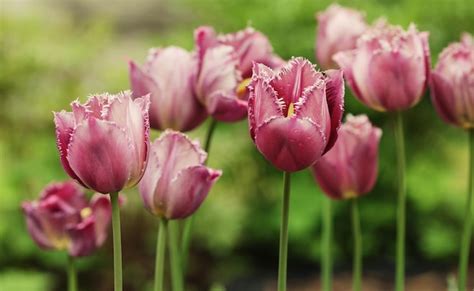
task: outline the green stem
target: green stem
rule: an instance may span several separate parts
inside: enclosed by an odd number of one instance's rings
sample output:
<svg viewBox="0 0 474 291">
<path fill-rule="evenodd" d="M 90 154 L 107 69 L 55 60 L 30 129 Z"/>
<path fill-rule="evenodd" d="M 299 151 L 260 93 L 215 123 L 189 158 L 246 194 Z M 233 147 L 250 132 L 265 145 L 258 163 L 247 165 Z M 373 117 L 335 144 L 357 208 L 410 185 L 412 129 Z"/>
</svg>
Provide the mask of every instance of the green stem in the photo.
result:
<svg viewBox="0 0 474 291">
<path fill-rule="evenodd" d="M 287 264 L 288 242 L 288 225 L 289 217 L 290 195 L 290 180 L 291 174 L 288 172 L 284 172 L 284 187 L 283 196 L 282 211 L 280 233 L 279 260 L 278 279 L 278 291 L 286 291 L 287 269 Z"/>
<path fill-rule="evenodd" d="M 169 237 L 170 265 L 171 263 L 172 290 L 176 291 L 184 291 L 183 284 L 183 276 L 181 266 L 182 268 L 182 262 L 180 259 L 180 249 L 178 243 L 178 225 L 176 221 L 170 222 L 168 227 Z"/>
<path fill-rule="evenodd" d="M 352 218 L 353 236 L 354 246 L 353 269 L 353 291 L 361 291 L 362 273 L 362 241 L 360 221 L 359 211 L 357 198 L 352 198 Z"/>
<path fill-rule="evenodd" d="M 158 232 L 156 251 L 155 274 L 154 291 L 163 291 L 164 279 L 164 269 L 165 251 L 166 239 L 167 225 L 168 221 L 166 219 L 162 218 L 160 221 Z"/>
<path fill-rule="evenodd" d="M 185 220 L 183 229 L 181 245 L 182 259 L 183 270 L 186 270 L 187 261 L 188 257 L 191 237 L 191 231 L 194 218 L 194 214 L 192 216 Z M 211 119 L 207 133 L 204 145 L 204 150 L 208 155 L 207 159 L 206 159 L 205 163 L 206 165 L 209 158 L 210 148 L 213 134 L 215 130 L 217 124 L 217 120 Z"/>
<path fill-rule="evenodd" d="M 395 291 L 403 291 L 405 282 L 405 232 L 406 218 L 405 214 L 406 202 L 405 158 L 405 149 L 403 127 L 403 119 L 401 111 L 395 114 L 394 125 L 395 143 L 396 147 L 397 157 L 398 194 L 397 217 L 396 266 L 396 280 Z"/>
<path fill-rule="evenodd" d="M 323 216 L 322 243 L 322 247 L 321 251 L 322 255 L 322 291 L 331 291 L 332 287 L 332 231 L 333 227 L 332 214 L 332 202 L 329 197 L 323 196 L 322 214 Z"/>
<path fill-rule="evenodd" d="M 468 266 L 469 260 L 469 253 L 471 241 L 472 223 L 472 209 L 474 174 L 474 131 L 472 128 L 469 132 L 469 153 L 470 157 L 469 168 L 469 180 L 465 214 L 463 230 L 461 242 L 461 246 L 459 262 L 459 290 L 464 291 L 466 290 Z"/>
<path fill-rule="evenodd" d="M 68 291 L 76 291 L 78 290 L 77 285 L 77 274 L 74 262 L 74 258 L 72 256 L 68 255 L 68 266 L 67 270 L 68 274 Z"/>
<path fill-rule="evenodd" d="M 114 265 L 114 291 L 122 291 L 122 265 L 121 242 L 121 235 L 120 216 L 120 212 L 118 198 L 118 192 L 111 192 L 110 195 L 112 207 L 112 217 L 113 239 Z"/>
</svg>

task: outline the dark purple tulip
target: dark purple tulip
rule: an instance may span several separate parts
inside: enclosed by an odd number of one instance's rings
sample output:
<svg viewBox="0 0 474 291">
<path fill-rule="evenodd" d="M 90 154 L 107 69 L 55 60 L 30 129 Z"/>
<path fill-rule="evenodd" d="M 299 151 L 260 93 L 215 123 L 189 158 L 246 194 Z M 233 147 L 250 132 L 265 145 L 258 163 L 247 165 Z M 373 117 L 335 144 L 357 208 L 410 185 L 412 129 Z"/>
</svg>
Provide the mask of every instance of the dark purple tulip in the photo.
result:
<svg viewBox="0 0 474 291">
<path fill-rule="evenodd" d="M 52 183 L 45 188 L 40 195 L 39 200 L 22 203 L 22 208 L 26 218 L 28 230 L 33 239 L 41 248 L 46 249 L 66 250 L 72 257 L 85 256 L 90 255 L 93 251 L 102 246 L 106 239 L 108 227 L 111 220 L 111 207 L 109 197 L 99 194 L 95 194 L 89 203 L 86 198 L 82 189 L 72 181 L 60 183 Z"/>
</svg>

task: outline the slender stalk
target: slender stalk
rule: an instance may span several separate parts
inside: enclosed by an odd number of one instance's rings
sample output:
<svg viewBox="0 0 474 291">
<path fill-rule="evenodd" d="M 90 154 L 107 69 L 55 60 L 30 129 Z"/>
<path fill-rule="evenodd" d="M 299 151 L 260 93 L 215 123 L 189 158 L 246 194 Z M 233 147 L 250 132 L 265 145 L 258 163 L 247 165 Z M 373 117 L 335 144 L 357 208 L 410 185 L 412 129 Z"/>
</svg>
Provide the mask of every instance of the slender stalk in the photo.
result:
<svg viewBox="0 0 474 291">
<path fill-rule="evenodd" d="M 361 285 L 362 279 L 362 241 L 360 221 L 359 211 L 357 198 L 352 198 L 352 218 L 353 236 L 354 246 L 353 269 L 353 291 L 362 291 Z"/>
<path fill-rule="evenodd" d="M 322 222 L 323 220 L 322 239 L 322 247 L 321 251 L 322 255 L 322 291 L 332 291 L 332 231 L 333 227 L 332 212 L 332 202 L 330 198 L 323 196 L 322 215 L 323 215 Z"/>
<path fill-rule="evenodd" d="M 155 275 L 154 291 L 163 291 L 164 279 L 164 271 L 165 249 L 166 241 L 167 225 L 168 221 L 166 219 L 162 218 L 159 225 L 157 241 L 156 250 Z"/>
<path fill-rule="evenodd" d="M 467 278 L 469 258 L 469 253 L 471 241 L 472 223 L 473 216 L 472 205 L 473 201 L 474 165 L 474 131 L 472 128 L 469 132 L 469 153 L 470 157 L 469 168 L 469 177 L 467 198 L 463 230 L 462 234 L 460 254 L 459 263 L 459 290 L 463 291 L 467 290 Z"/>
<path fill-rule="evenodd" d="M 183 229 L 181 245 L 183 270 L 186 270 L 187 260 L 188 256 L 191 237 L 191 231 L 194 218 L 194 215 L 185 220 Z M 207 161 L 206 159 L 205 164 L 206 164 L 209 158 L 210 150 L 211 143 L 213 134 L 217 124 L 217 120 L 212 119 L 209 125 L 204 145 L 204 149 L 208 156 Z"/>
<path fill-rule="evenodd" d="M 72 256 L 68 255 L 68 265 L 67 269 L 68 275 L 68 291 L 76 291 L 78 290 L 77 285 L 77 274 L 74 262 L 74 258 Z"/>
<path fill-rule="evenodd" d="M 289 217 L 290 195 L 290 182 L 291 174 L 288 172 L 284 172 L 284 185 L 283 196 L 282 211 L 280 233 L 279 258 L 278 281 L 278 291 L 286 291 L 287 269 L 287 264 L 288 242 L 288 225 Z"/>
<path fill-rule="evenodd" d="M 110 195 L 112 207 L 112 217 L 113 239 L 114 265 L 114 291 L 122 291 L 122 265 L 121 242 L 121 235 L 120 216 L 120 212 L 118 198 L 118 192 L 111 192 Z"/>
<path fill-rule="evenodd" d="M 394 127 L 395 141 L 397 156 L 397 167 L 398 185 L 397 220 L 396 264 L 395 291 L 403 291 L 405 283 L 405 233 L 406 219 L 405 215 L 406 199 L 405 161 L 405 150 L 403 126 L 403 118 L 401 112 L 397 112 L 394 117 Z"/>
<path fill-rule="evenodd" d="M 170 260 L 171 266 L 172 288 L 175 291 L 184 291 L 183 284 L 183 276 L 181 266 L 182 268 L 182 262 L 180 258 L 180 249 L 178 243 L 178 225 L 176 221 L 170 222 L 168 227 L 169 237 Z"/>
</svg>

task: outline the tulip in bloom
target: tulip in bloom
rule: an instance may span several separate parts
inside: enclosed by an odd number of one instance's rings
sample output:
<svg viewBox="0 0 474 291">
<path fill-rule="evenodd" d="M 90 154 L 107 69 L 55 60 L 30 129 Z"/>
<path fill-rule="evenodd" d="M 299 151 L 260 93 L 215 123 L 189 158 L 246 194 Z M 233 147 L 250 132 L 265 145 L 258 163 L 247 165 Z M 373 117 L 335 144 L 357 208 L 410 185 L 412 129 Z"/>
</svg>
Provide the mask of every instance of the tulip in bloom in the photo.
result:
<svg viewBox="0 0 474 291">
<path fill-rule="evenodd" d="M 189 131 L 200 125 L 204 121 L 207 116 L 206 109 L 195 97 L 192 81 L 197 68 L 197 61 L 190 52 L 178 47 L 166 47 L 168 48 L 151 49 L 147 60 L 144 66 L 140 68 L 132 61 L 129 62 L 129 72 L 133 99 L 151 93 L 150 101 L 151 101 L 149 112 L 150 120 L 150 126 L 155 129 L 163 130 L 168 128 L 181 131 Z"/>
<path fill-rule="evenodd" d="M 98 194 L 94 195 L 90 202 L 88 202 L 82 189 L 75 183 L 71 181 L 60 183 L 53 183 L 47 186 L 41 194 L 39 200 L 30 202 L 23 202 L 22 208 L 26 218 L 28 230 L 33 239 L 41 248 L 46 249 L 67 250 L 71 256 L 88 256 L 105 242 L 107 235 L 107 230 L 111 220 L 111 209 L 110 200 L 106 196 Z"/>
<path fill-rule="evenodd" d="M 123 189 L 136 185 L 140 180 L 144 172 L 148 155 L 149 139 L 149 122 L 148 118 L 149 96 L 146 96 L 132 100 L 130 92 L 125 92 L 115 95 L 111 95 L 107 93 L 91 96 L 84 105 L 76 101 L 71 104 L 72 112 L 63 111 L 56 113 L 54 119 L 56 127 L 57 144 L 62 164 L 66 172 L 83 186 L 101 193 L 117 192 Z"/>
<path fill-rule="evenodd" d="M 337 4 L 333 4 L 324 11 L 316 15 L 318 26 L 316 36 L 316 58 L 321 66 L 322 67 L 327 69 L 332 68 L 337 68 L 337 64 L 332 59 L 333 55 L 339 52 L 354 49 L 358 38 L 360 36 L 367 30 L 368 26 L 362 13 L 353 9 L 343 7 Z"/>
<path fill-rule="evenodd" d="M 212 27 L 199 27 L 195 32 L 195 43 L 198 62 L 198 71 L 196 76 L 195 87 L 197 98 L 206 106 L 208 111 L 216 120 L 230 122 L 238 121 L 246 117 L 248 93 L 247 88 L 252 72 L 252 62 L 257 61 L 268 65 L 273 68 L 282 65 L 283 61 L 273 53 L 272 47 L 268 39 L 261 33 L 251 28 L 246 29 L 233 34 L 217 35 Z"/>
<path fill-rule="evenodd" d="M 294 58 L 277 73 L 262 64 L 255 64 L 250 90 L 249 107 L 249 118 L 250 134 L 258 149 L 274 166 L 284 171 L 291 172 L 303 169 L 313 164 L 326 152 L 333 146 L 337 138 L 337 131 L 340 124 L 343 111 L 343 104 L 344 88 L 342 72 L 338 70 L 330 70 L 323 73 L 316 71 L 313 66 L 308 60 L 301 58 Z"/>
<path fill-rule="evenodd" d="M 180 219 L 188 217 L 196 211 L 206 197 L 212 186 L 221 175 L 221 171 L 208 168 L 204 165 L 207 155 L 200 147 L 199 144 L 190 140 L 183 133 L 167 130 L 159 138 L 155 140 L 151 147 L 149 162 L 143 178 L 139 185 L 139 190 L 146 209 L 153 214 L 166 219 Z"/>
<path fill-rule="evenodd" d="M 313 173 L 319 184 L 325 193 L 330 197 L 334 199 L 344 199 L 356 197 L 367 193 L 371 191 L 376 181 L 378 168 L 378 150 L 380 138 L 382 133 L 381 129 L 373 126 L 365 114 L 357 116 L 348 115 L 345 122 L 338 131 L 338 139 L 333 148 L 316 163 L 312 167 Z"/>
<path fill-rule="evenodd" d="M 348 83 L 356 97 L 367 106 L 377 111 L 398 111 L 407 109 L 417 104 L 420 100 L 427 84 L 430 67 L 430 59 L 427 32 L 418 32 L 413 23 L 406 32 L 400 26 L 391 26 L 385 23 L 379 23 L 374 28 L 370 29 L 357 40 L 357 46 L 354 50 L 338 53 L 333 58 L 343 70 Z"/>
<path fill-rule="evenodd" d="M 463 35 L 461 42 L 452 44 L 445 48 L 440 55 L 438 63 L 431 73 L 431 80 L 430 84 L 433 103 L 438 113 L 444 121 L 453 125 L 468 129 L 474 128 L 474 41 L 471 35 L 467 34 Z"/>
</svg>

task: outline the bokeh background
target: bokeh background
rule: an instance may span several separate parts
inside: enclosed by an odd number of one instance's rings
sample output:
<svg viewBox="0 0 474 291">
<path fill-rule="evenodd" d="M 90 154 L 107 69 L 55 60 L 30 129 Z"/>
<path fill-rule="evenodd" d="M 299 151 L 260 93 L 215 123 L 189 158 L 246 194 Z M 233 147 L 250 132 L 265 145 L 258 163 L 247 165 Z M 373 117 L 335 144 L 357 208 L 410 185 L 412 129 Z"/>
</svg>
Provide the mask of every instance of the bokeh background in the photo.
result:
<svg viewBox="0 0 474 291">
<path fill-rule="evenodd" d="M 203 24 L 213 25 L 220 32 L 231 32 L 251 25 L 269 36 L 277 53 L 283 57 L 305 56 L 314 62 L 315 12 L 326 8 L 332 1 L 314 0 L 145 0 L 125 1 L 63 0 L 0 0 L 0 290 L 28 291 L 65 290 L 64 253 L 40 251 L 27 234 L 24 219 L 19 207 L 22 200 L 35 198 L 47 182 L 67 179 L 57 155 L 52 111 L 61 110 L 78 97 L 82 100 L 91 93 L 129 89 L 127 62 L 130 58 L 142 63 L 150 47 L 176 45 L 192 49 L 194 28 Z M 196 216 L 187 290 L 274 290 L 276 277 L 281 194 L 281 174 L 269 165 L 256 150 L 248 135 L 246 121 L 233 124 L 218 124 L 208 164 L 225 172 Z M 457 264 L 460 233 L 465 205 L 467 169 L 467 136 L 465 132 L 442 123 L 434 111 L 427 94 L 422 102 L 405 114 L 408 170 L 407 255 L 408 289 L 413 290 L 445 290 L 452 284 Z M 390 290 L 393 278 L 395 235 L 395 158 L 390 116 L 370 111 L 355 100 L 348 89 L 346 96 L 346 112 L 368 114 L 372 121 L 384 130 L 380 155 L 380 174 L 375 190 L 360 201 L 364 248 L 366 290 Z M 383 15 L 391 22 L 405 26 L 412 22 L 430 33 L 430 43 L 433 63 L 444 46 L 458 39 L 462 31 L 474 32 L 474 6 L 471 0 L 352 0 L 338 2 L 365 11 L 370 22 Z M 319 290 L 319 276 L 322 194 L 308 170 L 293 175 L 291 203 L 289 253 L 289 290 Z M 157 220 L 143 209 L 136 190 L 124 191 L 129 201 L 122 211 L 125 290 L 151 290 Z M 335 233 L 335 290 L 349 290 L 352 251 L 349 204 L 337 201 L 334 205 Z M 96 255 L 79 261 L 81 290 L 112 290 L 112 249 L 110 240 Z M 189 135 L 203 139 L 207 123 Z M 471 268 L 471 285 L 474 276 Z"/>
</svg>

